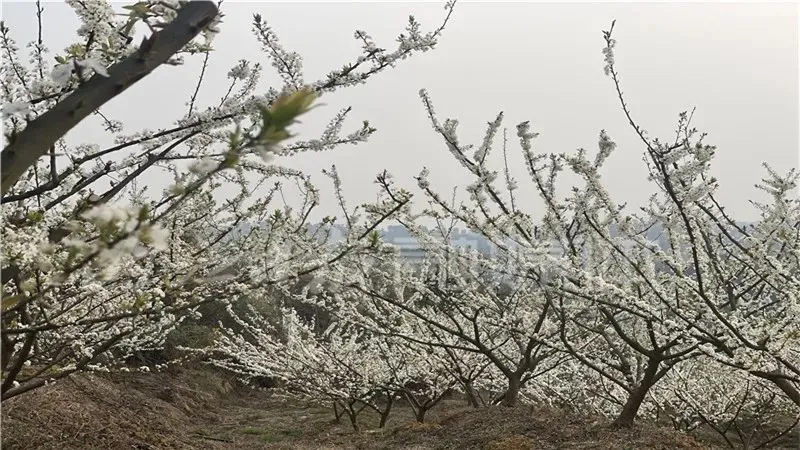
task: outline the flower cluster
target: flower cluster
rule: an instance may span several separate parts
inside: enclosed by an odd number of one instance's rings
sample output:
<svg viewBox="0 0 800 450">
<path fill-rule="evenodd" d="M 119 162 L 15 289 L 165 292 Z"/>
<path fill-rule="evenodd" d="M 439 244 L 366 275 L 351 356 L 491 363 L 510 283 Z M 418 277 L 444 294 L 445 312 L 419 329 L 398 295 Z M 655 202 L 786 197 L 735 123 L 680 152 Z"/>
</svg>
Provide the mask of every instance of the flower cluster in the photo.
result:
<svg viewBox="0 0 800 450">
<path fill-rule="evenodd" d="M 296 74 L 302 67 L 300 55 L 284 50 L 262 19 L 255 36 L 264 43 L 267 58 L 274 62 L 291 54 L 292 65 L 274 64 L 282 78 L 295 84 L 270 87 L 259 94 L 262 66 L 242 59 L 231 70 L 219 104 L 196 105 L 196 92 L 188 111 L 180 117 L 165 117 L 163 126 L 154 130 L 123 131 L 122 122 L 105 116 L 101 108 L 84 120 L 98 120 L 107 132 L 108 147 L 62 139 L 24 170 L 16 182 L 3 192 L 2 305 L 2 399 L 11 398 L 78 371 L 121 369 L 144 353 L 161 348 L 167 336 L 185 320 L 197 320 L 210 303 L 224 304 L 248 293 L 256 295 L 325 267 L 349 253 L 368 250 L 367 232 L 386 218 L 382 213 L 370 217 L 376 224 L 353 218 L 353 237 L 342 247 L 325 242 L 326 227 L 311 229 L 307 222 L 320 197 L 307 175 L 272 163 L 272 154 L 290 155 L 363 142 L 375 131 L 366 123 L 350 132 L 343 131 L 349 109 L 337 113 L 318 139 L 296 140 L 289 132 L 297 117 L 307 111 L 318 96 L 348 85 L 354 70 L 328 73 L 321 81 L 306 83 Z M 68 1 L 79 21 L 78 40 L 51 55 L 42 42 L 32 42 L 30 59 L 24 56 L 13 39 L 13 30 L 7 23 L 0 24 L 0 45 L 5 56 L 0 67 L 0 89 L 4 90 L 3 123 L 9 143 L 27 130 L 26 126 L 70 96 L 91 76 L 108 77 L 118 63 L 142 50 L 132 37 L 141 31 L 156 33 L 174 20 L 187 1 L 151 0 L 119 8 L 104 0 Z M 412 43 L 401 44 L 402 51 L 384 56 L 380 64 L 359 75 L 361 83 L 408 56 L 432 48 L 442 28 L 425 35 L 415 26 Z M 221 25 L 221 13 L 201 30 L 204 38 L 192 40 L 172 57 L 171 62 L 198 53 L 209 54 L 211 41 Z M 274 205 L 286 182 L 299 188 L 304 198 L 298 208 Z M 167 189 L 151 189 L 142 179 L 170 179 Z M 204 67 L 196 84 L 202 86 Z"/>
</svg>

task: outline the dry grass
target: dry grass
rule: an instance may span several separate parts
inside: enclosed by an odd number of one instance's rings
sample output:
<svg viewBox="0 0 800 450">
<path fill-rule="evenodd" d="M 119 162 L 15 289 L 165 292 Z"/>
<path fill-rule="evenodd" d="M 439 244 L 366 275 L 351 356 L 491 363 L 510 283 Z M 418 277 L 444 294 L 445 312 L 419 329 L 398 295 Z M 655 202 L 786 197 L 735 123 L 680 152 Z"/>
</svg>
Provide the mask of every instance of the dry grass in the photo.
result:
<svg viewBox="0 0 800 450">
<path fill-rule="evenodd" d="M 577 417 L 558 410 L 532 407 L 470 409 L 455 401 L 448 401 L 430 413 L 430 423 L 416 424 L 409 410 L 399 406 L 386 430 L 372 430 L 377 420 L 369 415 L 363 419 L 363 433 L 353 434 L 346 423 L 333 423 L 331 410 L 282 401 L 265 391 L 255 391 L 239 385 L 229 376 L 207 369 L 187 369 L 178 373 L 134 374 L 111 376 L 83 375 L 4 402 L 2 414 L 2 444 L 4 449 L 357 449 L 485 449 L 489 450 L 562 449 L 714 449 L 680 433 L 643 423 L 631 430 L 612 430 L 604 423 L 591 418 Z"/>
<path fill-rule="evenodd" d="M 2 443 L 4 449 L 127 448 L 152 449 L 193 448 L 193 443 L 184 439 L 184 431 L 196 421 L 212 420 L 216 413 L 215 407 L 220 397 L 233 393 L 235 389 L 233 381 L 219 373 L 195 370 L 172 376 L 168 373 L 154 374 L 135 374 L 111 376 L 87 375 L 77 376 L 7 401 L 2 404 Z"/>
</svg>

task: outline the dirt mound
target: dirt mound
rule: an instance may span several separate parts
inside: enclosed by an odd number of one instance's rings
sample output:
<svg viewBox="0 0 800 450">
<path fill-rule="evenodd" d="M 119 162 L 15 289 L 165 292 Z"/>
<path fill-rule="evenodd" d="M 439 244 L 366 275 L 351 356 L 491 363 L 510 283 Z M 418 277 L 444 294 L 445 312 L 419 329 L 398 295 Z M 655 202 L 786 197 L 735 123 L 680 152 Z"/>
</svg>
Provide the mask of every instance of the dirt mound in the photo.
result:
<svg viewBox="0 0 800 450">
<path fill-rule="evenodd" d="M 553 409 L 524 406 L 514 408 L 496 407 L 478 410 L 465 407 L 462 402 L 447 400 L 430 414 L 430 423 L 416 424 L 409 409 L 398 406 L 386 430 L 375 430 L 376 418 L 365 415 L 361 423 L 366 432 L 353 434 L 346 423 L 333 423 L 330 409 L 284 401 L 268 392 L 250 389 L 238 384 L 228 375 L 205 368 L 183 370 L 176 373 L 129 374 L 112 376 L 90 375 L 77 376 L 3 403 L 2 420 L 2 445 L 4 449 L 276 449 L 485 449 L 490 450 L 631 448 L 636 449 L 703 449 L 712 447 L 700 444 L 691 437 L 643 423 L 630 430 L 612 430 L 603 422 Z"/>
<path fill-rule="evenodd" d="M 712 447 L 698 443 L 694 438 L 671 430 L 643 424 L 629 430 L 615 430 L 610 428 L 608 422 L 586 417 L 577 417 L 556 409 L 525 406 L 510 408 L 498 406 L 480 410 L 464 409 L 442 417 L 437 422 L 442 426 L 429 428 L 423 431 L 403 429 L 397 431 L 393 439 L 394 443 L 403 446 L 423 445 L 427 442 L 436 442 L 436 449 L 484 449 L 488 450 L 537 449 L 597 449 L 620 448 L 647 449 L 708 449 Z"/>
<path fill-rule="evenodd" d="M 113 376 L 83 375 L 74 377 L 3 402 L 2 421 L 2 448 L 7 449 L 31 449 L 114 448 L 155 449 L 194 448 L 192 443 L 184 439 L 185 430 L 198 420 L 213 420 L 215 406 L 221 396 L 231 393 L 236 389 L 233 381 L 219 373 L 191 369 L 174 376 L 168 373 L 148 374 L 130 374 Z"/>
</svg>

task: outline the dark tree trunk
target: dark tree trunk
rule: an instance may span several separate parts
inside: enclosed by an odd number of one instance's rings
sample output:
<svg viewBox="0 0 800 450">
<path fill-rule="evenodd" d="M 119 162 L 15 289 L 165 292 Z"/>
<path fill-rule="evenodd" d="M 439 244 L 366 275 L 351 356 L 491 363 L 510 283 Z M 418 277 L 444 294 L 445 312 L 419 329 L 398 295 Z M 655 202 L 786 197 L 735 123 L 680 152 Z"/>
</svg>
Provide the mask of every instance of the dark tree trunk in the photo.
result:
<svg viewBox="0 0 800 450">
<path fill-rule="evenodd" d="M 784 378 L 776 378 L 772 380 L 775 385 L 785 393 L 790 400 L 798 406 L 800 406 L 800 392 L 792 383 L 792 382 Z"/>
<path fill-rule="evenodd" d="M 630 391 L 628 398 L 620 414 L 614 421 L 612 425 L 619 428 L 624 428 L 632 426 L 640 408 L 649 390 L 655 383 L 658 370 L 661 360 L 651 358 L 648 363 L 645 373 L 641 381 L 637 387 Z"/>
<path fill-rule="evenodd" d="M 393 394 L 389 393 L 387 396 L 387 403 L 386 408 L 379 412 L 380 417 L 379 428 L 384 428 L 388 420 L 389 415 L 392 409 L 395 399 Z"/>
<path fill-rule="evenodd" d="M 406 390 L 402 394 L 408 402 L 411 407 L 417 422 L 423 423 L 427 412 L 437 405 L 445 396 L 449 394 L 450 390 L 448 389 L 447 391 L 443 392 L 436 396 L 430 397 L 425 396 L 421 401 L 413 392 Z"/>
<path fill-rule="evenodd" d="M 461 383 L 464 389 L 467 400 L 471 407 L 478 408 L 484 405 L 478 393 L 473 384 L 472 380 L 461 381 Z"/>
<path fill-rule="evenodd" d="M 508 386 L 506 392 L 503 394 L 501 404 L 502 406 L 511 407 L 516 406 L 519 396 L 521 385 L 521 376 L 517 376 L 516 373 L 514 376 L 510 376 L 508 380 Z"/>
<path fill-rule="evenodd" d="M 778 373 L 772 372 L 752 371 L 751 374 L 758 377 L 769 381 L 773 383 L 794 403 L 798 406 L 800 406 L 800 390 L 789 380 L 782 376 Z"/>
<path fill-rule="evenodd" d="M 357 413 L 349 409 L 346 412 L 349 419 L 352 427 L 355 432 L 360 432 L 360 428 L 357 419 Z"/>
<path fill-rule="evenodd" d="M 333 409 L 335 418 L 334 419 L 334 423 L 338 424 L 341 420 L 341 417 L 344 412 L 344 410 L 340 411 L 338 407 L 339 406 L 337 402 L 333 402 Z"/>
<path fill-rule="evenodd" d="M 358 423 L 358 417 L 359 415 L 367 405 L 362 403 L 361 407 L 356 407 L 357 403 L 360 403 L 356 400 L 348 400 L 347 403 L 342 403 L 343 412 L 347 415 L 352 427 L 355 432 L 361 432 L 360 427 Z"/>
</svg>

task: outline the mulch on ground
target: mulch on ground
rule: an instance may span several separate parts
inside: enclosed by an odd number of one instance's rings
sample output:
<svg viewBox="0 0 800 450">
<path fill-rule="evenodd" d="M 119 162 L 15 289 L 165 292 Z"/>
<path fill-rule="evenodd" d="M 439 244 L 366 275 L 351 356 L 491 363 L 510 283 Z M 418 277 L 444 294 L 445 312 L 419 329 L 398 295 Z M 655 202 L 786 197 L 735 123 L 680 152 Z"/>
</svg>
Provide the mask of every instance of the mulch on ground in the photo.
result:
<svg viewBox="0 0 800 450">
<path fill-rule="evenodd" d="M 79 375 L 7 401 L 2 404 L 2 449 L 140 449 L 144 450 L 167 449 L 456 449 L 518 450 L 535 449 L 710 449 L 715 447 L 699 443 L 694 438 L 670 429 L 643 423 L 630 430 L 612 430 L 607 422 L 596 418 L 575 416 L 553 408 L 522 406 L 513 408 L 493 407 L 478 410 L 466 407 L 461 401 L 448 400 L 431 412 L 428 423 L 416 424 L 409 409 L 398 406 L 385 430 L 376 430 L 377 419 L 365 413 L 362 433 L 353 433 L 346 420 L 335 424 L 330 409 L 296 403 L 274 395 L 269 390 L 256 390 L 240 385 L 229 375 L 207 368 L 194 368 L 166 373 L 136 373 L 113 375 Z"/>
</svg>

